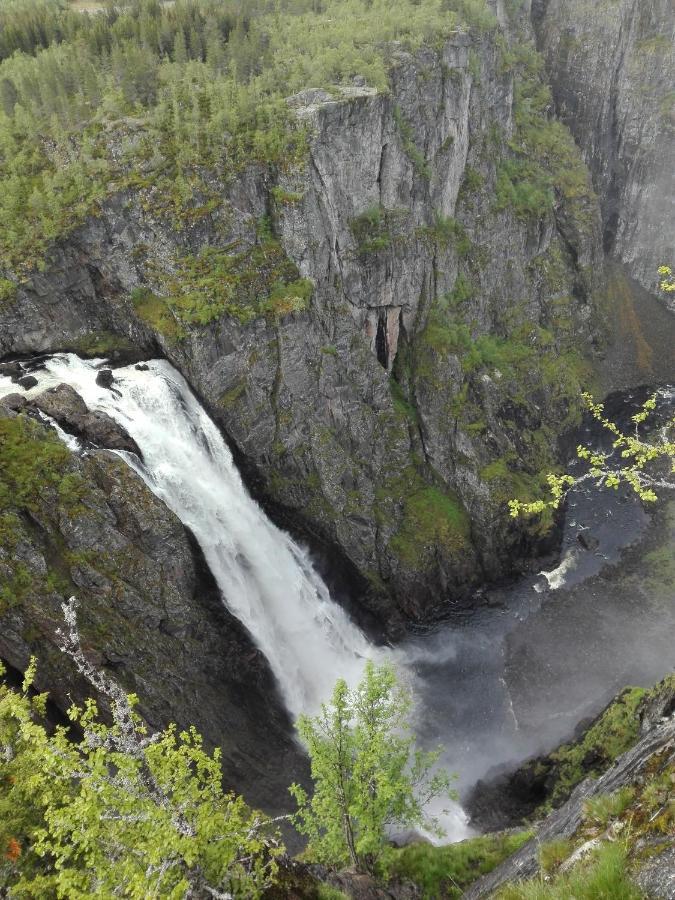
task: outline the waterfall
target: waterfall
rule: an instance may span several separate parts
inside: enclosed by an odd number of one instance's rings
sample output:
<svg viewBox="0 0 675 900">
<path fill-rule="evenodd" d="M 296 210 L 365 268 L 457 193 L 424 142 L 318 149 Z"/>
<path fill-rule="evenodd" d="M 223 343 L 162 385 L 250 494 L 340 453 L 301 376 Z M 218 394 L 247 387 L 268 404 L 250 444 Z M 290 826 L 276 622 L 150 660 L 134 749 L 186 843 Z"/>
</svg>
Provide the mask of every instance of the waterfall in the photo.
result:
<svg viewBox="0 0 675 900">
<path fill-rule="evenodd" d="M 426 656 L 421 648 L 383 649 L 373 646 L 340 606 L 332 600 L 328 589 L 314 568 L 307 552 L 276 526 L 248 494 L 225 441 L 180 374 L 165 360 L 148 361 L 142 371 L 132 365 L 115 370 L 112 389 L 95 383 L 102 360 L 83 360 L 73 354 L 60 354 L 44 360 L 44 367 L 32 372 L 39 383 L 24 394 L 30 398 L 57 384 L 69 384 L 82 398 L 90 410 L 104 412 L 121 425 L 135 441 L 144 456 L 142 461 L 133 453 L 114 451 L 138 473 L 153 493 L 162 499 L 196 538 L 229 610 L 243 623 L 266 658 L 278 682 L 287 707 L 292 714 L 313 713 L 329 698 L 336 680 L 343 677 L 352 687 L 359 681 L 367 658 L 398 663 L 402 676 L 415 682 L 415 663 Z M 460 805 L 436 801 L 429 810 L 445 829 L 449 841 L 460 840 L 472 833 Z M 78 441 L 51 421 L 61 439 L 73 450 L 81 449 Z M 18 391 L 9 378 L 0 376 L 0 396 Z"/>
<path fill-rule="evenodd" d="M 195 535 L 229 610 L 246 626 L 259 648 L 263 651 L 279 684 L 287 707 L 294 714 L 317 711 L 319 704 L 328 699 L 337 678 L 342 677 L 352 684 L 358 682 L 366 659 L 378 656 L 378 651 L 335 602 L 304 549 L 273 524 L 247 492 L 224 439 L 192 393 L 183 377 L 165 360 L 148 361 L 146 372 L 132 366 L 116 369 L 112 390 L 95 384 L 99 361 L 85 361 L 70 353 L 47 359 L 45 369 L 34 372 L 39 382 L 30 395 L 62 382 L 74 388 L 91 410 L 103 411 L 125 428 L 143 452 L 142 463 L 134 454 L 119 452 L 126 461 Z"/>
</svg>

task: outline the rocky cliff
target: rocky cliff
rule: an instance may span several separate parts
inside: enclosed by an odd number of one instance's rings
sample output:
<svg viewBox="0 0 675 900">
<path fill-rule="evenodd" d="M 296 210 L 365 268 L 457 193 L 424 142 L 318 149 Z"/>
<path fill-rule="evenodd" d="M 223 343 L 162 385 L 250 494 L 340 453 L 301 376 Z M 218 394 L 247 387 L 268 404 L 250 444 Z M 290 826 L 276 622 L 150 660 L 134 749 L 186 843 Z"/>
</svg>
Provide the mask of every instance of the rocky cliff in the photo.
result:
<svg viewBox="0 0 675 900">
<path fill-rule="evenodd" d="M 469 900 L 495 896 L 501 886 L 541 875 L 549 880 L 557 870 L 562 874 L 609 843 L 617 843 L 625 848 L 630 876 L 640 887 L 640 896 L 662 900 L 672 897 L 675 884 L 675 856 L 673 852 L 672 831 L 675 812 L 673 801 L 673 776 L 675 772 L 675 679 L 671 676 L 649 692 L 626 723 L 626 732 L 617 731 L 613 738 L 625 738 L 632 728 L 636 731 L 635 743 L 617 757 L 599 777 L 587 777 L 576 786 L 566 802 L 535 825 L 535 835 L 520 849 L 492 872 L 477 881 L 463 896 Z M 586 758 L 582 761 L 587 770 L 599 761 Z M 613 708 L 621 704 L 626 695 L 617 699 Z"/>
<path fill-rule="evenodd" d="M 139 711 L 152 728 L 196 725 L 209 745 L 223 747 L 225 781 L 243 791 L 251 802 L 278 811 L 294 772 L 302 778 L 304 769 L 267 663 L 240 624 L 227 612 L 195 543 L 181 523 L 120 458 L 105 450 L 91 449 L 84 457 L 71 453 L 49 427 L 30 417 L 36 411 L 15 394 L 0 404 L 0 444 L 4 452 L 0 481 L 0 657 L 16 670 L 24 671 L 31 656 L 38 657 L 37 688 L 47 691 L 61 711 L 91 696 L 91 687 L 78 676 L 70 660 L 58 649 L 57 629 L 63 625 L 61 606 L 64 596 L 76 595 L 80 601 L 79 622 L 87 655 L 140 697 Z M 65 426 L 78 398 L 64 398 L 63 386 L 59 403 L 53 396 L 44 402 Z M 114 424 L 109 420 L 109 443 L 115 443 Z"/>
<path fill-rule="evenodd" d="M 673 141 L 675 125 L 675 9 L 669 0 L 597 0 L 540 0 L 533 4 L 538 37 L 552 85 L 558 114 L 569 125 L 593 174 L 594 184 L 601 200 L 605 250 L 625 264 L 634 278 L 651 291 L 657 288 L 657 268 L 673 259 L 673 233 L 675 229 L 675 202 L 673 198 Z"/>
<path fill-rule="evenodd" d="M 567 130 L 547 115 L 547 93 L 525 21 L 518 31 L 501 8 L 502 29 L 475 34 L 460 31 L 442 47 L 410 53 L 392 47 L 389 93 L 379 93 L 360 80 L 334 92 L 308 90 L 288 100 L 310 137 L 307 159 L 282 171 L 253 165 L 225 183 L 214 173 L 205 173 L 206 194 L 188 205 L 177 220 L 158 207 L 148 172 L 139 172 L 137 188 L 113 196 L 91 220 L 53 248 L 43 272 L 36 272 L 0 310 L 0 350 L 7 355 L 69 348 L 99 354 L 133 345 L 140 354 L 163 354 L 184 373 L 229 438 L 253 486 L 285 522 L 329 545 L 355 577 L 363 603 L 394 631 L 402 621 L 428 618 L 468 599 L 475 584 L 504 575 L 535 549 L 542 535 L 508 519 L 505 500 L 539 491 L 541 473 L 555 463 L 559 435 L 578 419 L 578 385 L 589 381 L 588 361 L 600 329 L 593 298 L 601 267 L 599 212 L 588 176 Z"/>
</svg>

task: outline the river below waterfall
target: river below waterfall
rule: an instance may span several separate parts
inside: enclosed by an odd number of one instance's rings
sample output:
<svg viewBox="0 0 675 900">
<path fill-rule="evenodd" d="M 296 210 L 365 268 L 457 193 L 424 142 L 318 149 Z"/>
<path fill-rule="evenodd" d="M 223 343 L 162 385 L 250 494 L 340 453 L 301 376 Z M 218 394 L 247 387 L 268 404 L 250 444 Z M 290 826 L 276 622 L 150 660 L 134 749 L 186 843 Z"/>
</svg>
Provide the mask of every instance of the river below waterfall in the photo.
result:
<svg viewBox="0 0 675 900">
<path fill-rule="evenodd" d="M 675 615 L 671 535 L 675 515 L 663 505 L 653 517 L 630 494 L 587 487 L 570 495 L 559 567 L 482 594 L 476 609 L 465 621 L 439 626 L 394 648 L 376 648 L 331 598 L 307 551 L 269 521 L 245 489 L 224 440 L 179 373 L 163 360 L 116 369 L 112 390 L 95 383 L 99 361 L 84 361 L 70 353 L 42 360 L 31 367 L 39 383 L 28 392 L 28 397 L 62 382 L 72 386 L 91 409 L 107 413 L 128 431 L 142 451 L 143 461 L 128 452 L 121 455 L 194 534 L 231 612 L 245 625 L 268 660 L 290 712 L 315 711 L 339 676 L 355 683 L 367 658 L 390 658 L 407 673 L 416 694 L 416 725 L 423 744 L 444 746 L 443 762 L 458 774 L 460 790 L 466 790 L 494 766 L 546 750 L 568 736 L 580 720 L 597 712 L 625 683 L 650 684 L 673 668 Z M 444 820 L 449 839 L 461 839 L 470 831 L 460 807 L 453 807 Z M 628 416 L 642 396 L 626 394 L 612 400 L 611 414 Z M 580 439 L 601 445 L 604 438 L 598 425 L 589 424 Z M 8 378 L 0 378 L 0 396 L 17 390 Z M 673 407 L 673 392 L 661 391 L 661 405 Z M 73 450 L 78 443 L 57 429 Z"/>
</svg>

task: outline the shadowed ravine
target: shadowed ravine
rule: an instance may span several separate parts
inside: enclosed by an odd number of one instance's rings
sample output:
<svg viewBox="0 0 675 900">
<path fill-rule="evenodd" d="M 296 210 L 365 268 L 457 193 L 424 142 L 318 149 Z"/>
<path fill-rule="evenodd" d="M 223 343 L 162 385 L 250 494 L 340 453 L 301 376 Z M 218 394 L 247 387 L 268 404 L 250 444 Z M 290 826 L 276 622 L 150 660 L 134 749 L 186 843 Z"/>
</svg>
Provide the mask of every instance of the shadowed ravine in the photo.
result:
<svg viewBox="0 0 675 900">
<path fill-rule="evenodd" d="M 485 594 L 466 622 L 443 626 L 390 650 L 374 647 L 332 598 L 305 551 L 272 523 L 247 493 L 222 437 L 180 375 L 165 361 L 152 360 L 144 371 L 131 366 L 115 370 L 112 390 L 96 384 L 97 364 L 71 355 L 53 357 L 34 373 L 39 382 L 29 395 L 63 382 L 73 386 L 91 410 L 105 412 L 123 426 L 141 449 L 143 462 L 131 453 L 119 453 L 196 536 L 230 611 L 243 623 L 266 656 L 290 713 L 315 710 L 339 676 L 355 683 L 367 658 L 392 658 L 411 680 L 417 700 L 417 727 L 424 743 L 444 746 L 444 762 L 459 775 L 460 788 L 465 791 L 492 767 L 546 749 L 569 735 L 580 720 L 596 712 L 624 683 L 653 683 L 674 663 L 668 637 L 675 623 L 675 606 L 663 596 L 673 584 L 652 564 L 668 529 L 667 509 L 650 518 L 639 502 L 623 493 L 586 488 L 570 497 L 559 567 Z M 450 839 L 462 839 L 469 830 L 461 810 L 455 806 L 443 819 Z M 610 407 L 616 415 L 629 413 L 636 399 L 629 394 L 615 397 Z M 580 439 L 600 445 L 603 435 L 592 425 Z M 16 389 L 7 377 L 0 380 L 0 396 Z M 662 406 L 672 405 L 673 392 L 661 391 Z M 78 442 L 57 429 L 73 450 Z"/>
</svg>

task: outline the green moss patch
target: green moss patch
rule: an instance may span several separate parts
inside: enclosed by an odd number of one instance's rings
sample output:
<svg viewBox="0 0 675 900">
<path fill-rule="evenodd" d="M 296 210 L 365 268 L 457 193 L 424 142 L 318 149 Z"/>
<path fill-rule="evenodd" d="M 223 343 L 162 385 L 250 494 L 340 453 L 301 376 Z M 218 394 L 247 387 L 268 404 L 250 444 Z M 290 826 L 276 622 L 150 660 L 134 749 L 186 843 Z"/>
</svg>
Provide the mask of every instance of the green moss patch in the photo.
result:
<svg viewBox="0 0 675 900">
<path fill-rule="evenodd" d="M 424 843 L 413 844 L 397 852 L 392 872 L 397 877 L 411 880 L 421 889 L 424 900 L 439 900 L 443 898 L 460 898 L 466 888 L 479 877 L 493 870 L 505 859 L 520 848 L 532 836 L 530 832 L 524 831 L 519 833 L 488 835 L 440 847 Z"/>
<path fill-rule="evenodd" d="M 390 542 L 390 547 L 405 564 L 414 568 L 420 567 L 430 550 L 438 548 L 449 555 L 456 556 L 469 546 L 470 520 L 459 498 L 452 491 L 444 492 L 434 486 L 426 486 L 408 495 L 404 503 L 404 515 L 399 529 Z"/>
</svg>

